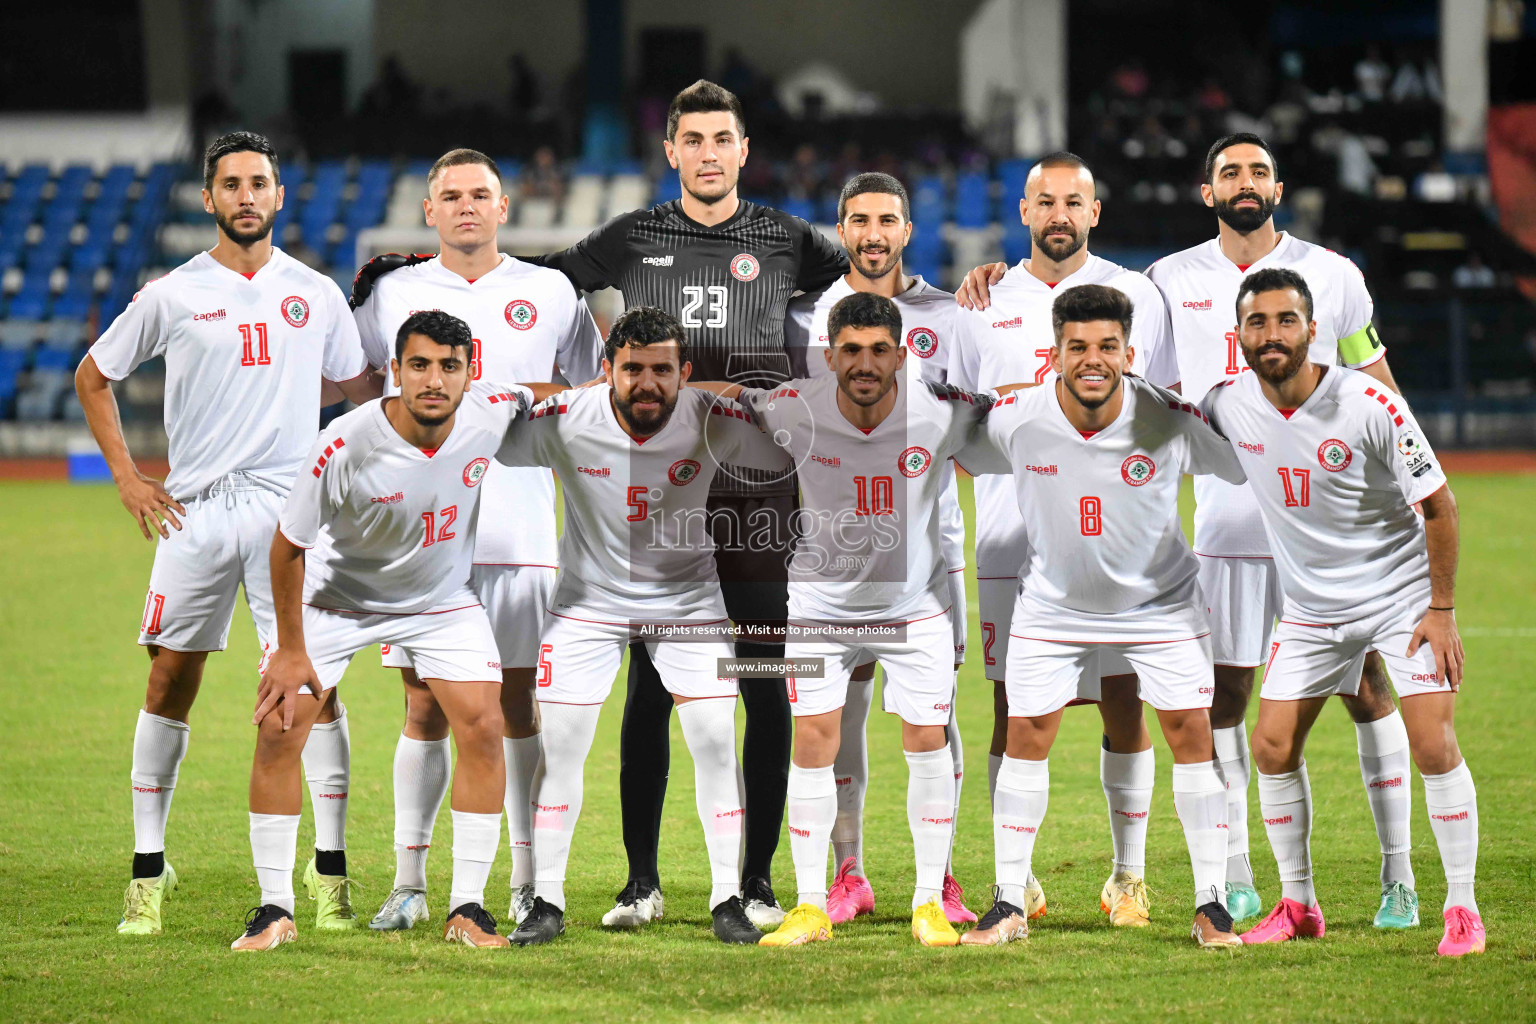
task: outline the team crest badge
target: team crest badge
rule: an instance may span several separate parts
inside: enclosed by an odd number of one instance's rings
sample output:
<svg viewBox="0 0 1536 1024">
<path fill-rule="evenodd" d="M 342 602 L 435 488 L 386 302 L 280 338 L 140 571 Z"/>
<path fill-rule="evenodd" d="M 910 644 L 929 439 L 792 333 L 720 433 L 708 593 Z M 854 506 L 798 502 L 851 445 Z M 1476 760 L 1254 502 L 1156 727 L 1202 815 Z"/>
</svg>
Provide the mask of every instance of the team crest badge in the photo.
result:
<svg viewBox="0 0 1536 1024">
<path fill-rule="evenodd" d="M 536 324 L 537 314 L 535 306 L 526 300 L 516 299 L 511 302 L 505 307 L 504 314 L 506 320 L 511 327 L 518 330 L 527 330 Z"/>
<path fill-rule="evenodd" d="M 1130 486 L 1138 487 L 1148 483 L 1154 476 L 1156 471 L 1155 462 L 1145 455 L 1137 454 L 1129 457 L 1122 463 L 1121 471 L 1123 480 Z"/>
<path fill-rule="evenodd" d="M 917 327 L 908 332 L 906 339 L 907 345 L 912 352 L 921 358 L 927 359 L 931 357 L 938 348 L 938 338 L 932 330 L 922 327 Z"/>
<path fill-rule="evenodd" d="M 921 447 L 915 446 L 908 448 L 901 453 L 898 462 L 899 469 L 903 475 L 909 478 L 919 477 L 930 466 L 932 459 L 931 453 Z"/>
<path fill-rule="evenodd" d="M 282 301 L 282 314 L 287 323 L 295 328 L 301 328 L 307 323 L 310 313 L 309 307 L 305 299 L 299 296 L 289 296 Z"/>
<path fill-rule="evenodd" d="M 1327 439 L 1319 446 L 1317 454 L 1319 462 L 1323 469 L 1330 472 L 1339 472 L 1348 467 L 1352 460 L 1352 451 L 1345 443 L 1337 439 Z"/>
<path fill-rule="evenodd" d="M 750 282 L 758 276 L 760 271 L 760 265 L 755 257 L 745 252 L 734 257 L 731 262 L 730 269 L 734 277 L 743 282 Z"/>
<path fill-rule="evenodd" d="M 489 463 L 488 459 L 481 457 L 470 462 L 465 468 L 463 474 L 464 484 L 469 487 L 474 487 L 481 481 L 488 469 Z"/>
<path fill-rule="evenodd" d="M 668 471 L 668 478 L 672 484 L 682 486 L 691 482 L 700 472 L 700 463 L 690 459 L 683 459 L 672 464 Z"/>
</svg>

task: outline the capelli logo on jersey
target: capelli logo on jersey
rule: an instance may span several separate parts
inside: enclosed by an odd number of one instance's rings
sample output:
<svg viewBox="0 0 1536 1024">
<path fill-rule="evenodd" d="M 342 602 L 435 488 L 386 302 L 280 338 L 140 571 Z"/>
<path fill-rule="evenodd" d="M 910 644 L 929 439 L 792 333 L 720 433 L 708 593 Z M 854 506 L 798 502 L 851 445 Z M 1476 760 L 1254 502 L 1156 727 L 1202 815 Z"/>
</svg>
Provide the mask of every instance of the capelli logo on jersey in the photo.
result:
<svg viewBox="0 0 1536 1024">
<path fill-rule="evenodd" d="M 1210 299 L 1196 301 L 1192 300 L 1186 300 L 1182 302 L 1182 307 L 1187 309 L 1204 311 L 1213 309 L 1213 301 Z"/>
<path fill-rule="evenodd" d="M 1265 453 L 1265 449 L 1263 444 L 1252 444 L 1240 441 L 1237 443 L 1240 448 L 1256 455 L 1261 455 Z"/>
<path fill-rule="evenodd" d="M 1368 784 L 1368 788 L 1379 789 L 1388 789 L 1401 787 L 1403 780 L 1401 776 L 1395 778 L 1375 780 Z"/>
<path fill-rule="evenodd" d="M 1412 680 L 1416 682 L 1427 682 L 1440 683 L 1440 678 L 1437 673 L 1431 673 L 1427 674 L 1417 673 L 1412 675 Z"/>
<path fill-rule="evenodd" d="M 642 264 L 662 268 L 673 266 L 674 256 L 669 254 L 664 256 L 648 256 L 642 258 Z"/>
<path fill-rule="evenodd" d="M 597 467 L 577 466 L 578 472 L 584 474 L 595 477 L 601 477 L 605 478 L 611 476 L 611 469 L 608 467 Z"/>
<path fill-rule="evenodd" d="M 827 467 L 835 468 L 839 468 L 841 464 L 840 457 L 826 457 L 817 455 L 813 453 L 810 456 L 811 461 Z"/>
<path fill-rule="evenodd" d="M 994 322 L 991 326 L 998 329 L 1018 328 L 1023 326 L 1023 316 L 1018 316 L 1011 319 Z"/>
<path fill-rule="evenodd" d="M 195 322 L 204 322 L 221 321 L 225 319 L 227 315 L 227 311 L 222 308 L 216 311 L 208 313 L 194 313 L 191 319 Z"/>
<path fill-rule="evenodd" d="M 398 491 L 393 494 L 385 496 L 375 496 L 370 499 L 371 503 L 387 505 L 399 503 L 403 501 L 403 491 Z"/>
<path fill-rule="evenodd" d="M 1030 472 L 1048 476 L 1054 476 L 1058 475 L 1058 467 L 1054 464 L 1049 465 L 1026 465 L 1025 469 Z"/>
<path fill-rule="evenodd" d="M 946 703 L 932 705 L 934 710 L 943 711 L 947 711 L 951 710 L 951 704 Z"/>
</svg>

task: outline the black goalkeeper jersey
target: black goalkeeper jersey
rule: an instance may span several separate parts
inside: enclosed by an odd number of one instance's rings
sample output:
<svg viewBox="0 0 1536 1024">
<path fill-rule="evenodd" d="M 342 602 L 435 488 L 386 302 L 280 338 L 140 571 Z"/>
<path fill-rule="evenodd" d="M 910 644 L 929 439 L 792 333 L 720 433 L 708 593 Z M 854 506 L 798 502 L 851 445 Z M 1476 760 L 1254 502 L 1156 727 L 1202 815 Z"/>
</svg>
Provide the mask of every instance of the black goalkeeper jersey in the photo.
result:
<svg viewBox="0 0 1536 1024">
<path fill-rule="evenodd" d="M 784 321 L 789 300 L 796 292 L 820 289 L 849 271 L 844 251 L 801 218 L 744 200 L 731 218 L 717 226 L 704 226 L 684 215 L 680 199 L 615 217 L 567 250 L 531 261 L 561 271 L 582 291 L 619 288 L 627 307 L 653 305 L 677 317 L 688 331 L 693 380 L 728 380 L 754 387 L 770 386 L 790 378 L 791 361 L 785 347 Z M 772 481 L 774 474 L 736 467 L 715 476 L 715 494 L 794 493 L 793 478 Z"/>
</svg>

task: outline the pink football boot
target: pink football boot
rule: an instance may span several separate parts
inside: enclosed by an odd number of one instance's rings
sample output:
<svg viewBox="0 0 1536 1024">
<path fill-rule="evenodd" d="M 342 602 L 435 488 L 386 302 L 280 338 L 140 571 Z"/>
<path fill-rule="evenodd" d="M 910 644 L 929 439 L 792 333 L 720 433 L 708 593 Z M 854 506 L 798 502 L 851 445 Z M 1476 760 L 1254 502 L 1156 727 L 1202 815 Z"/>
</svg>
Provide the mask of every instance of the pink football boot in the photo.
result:
<svg viewBox="0 0 1536 1024">
<path fill-rule="evenodd" d="M 1259 923 L 1241 936 L 1243 943 L 1248 944 L 1283 942 L 1295 938 L 1322 938 L 1325 932 L 1326 925 L 1319 906 L 1305 907 L 1297 901 L 1285 897 L 1275 904 L 1270 913 Z"/>
<path fill-rule="evenodd" d="M 968 924 L 977 922 L 977 916 L 963 904 L 963 890 L 952 875 L 945 874 L 942 890 L 942 902 L 946 918 L 952 925 Z"/>
<path fill-rule="evenodd" d="M 1485 952 L 1486 932 L 1480 916 L 1463 906 L 1453 906 L 1444 911 L 1445 932 L 1436 952 L 1443 956 L 1459 956 L 1467 954 Z"/>
<path fill-rule="evenodd" d="M 871 886 L 866 878 L 852 873 L 856 859 L 848 856 L 840 865 L 827 896 L 827 914 L 834 925 L 846 924 L 858 916 L 872 914 L 874 907 L 874 899 Z"/>
</svg>

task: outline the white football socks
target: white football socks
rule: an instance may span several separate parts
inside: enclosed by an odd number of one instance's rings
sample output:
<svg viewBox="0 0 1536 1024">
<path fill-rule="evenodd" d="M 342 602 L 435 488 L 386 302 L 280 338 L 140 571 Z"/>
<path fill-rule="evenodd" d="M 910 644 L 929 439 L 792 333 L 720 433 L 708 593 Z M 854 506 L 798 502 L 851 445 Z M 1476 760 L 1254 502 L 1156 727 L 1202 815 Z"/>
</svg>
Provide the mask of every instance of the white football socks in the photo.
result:
<svg viewBox="0 0 1536 1024">
<path fill-rule="evenodd" d="M 744 793 L 737 761 L 734 729 L 736 700 L 712 699 L 689 700 L 677 706 L 678 719 L 695 768 L 696 808 L 703 826 L 712 879 L 709 905 L 711 910 L 739 893 L 744 831 Z"/>
<path fill-rule="evenodd" d="M 999 899 L 1021 908 L 1026 906 L 1025 890 L 1030 876 L 1033 849 L 1047 809 L 1049 790 L 1049 773 L 1048 760 L 1035 761 L 1011 758 L 1004 755 L 999 769 L 993 803 L 995 868 Z"/>
<path fill-rule="evenodd" d="M 1107 803 L 1114 853 L 1113 872 L 1143 875 L 1145 871 L 1145 849 L 1148 821 L 1155 779 L 1155 754 L 1151 747 L 1144 751 L 1122 754 L 1100 749 L 1100 770 L 1101 782 Z"/>
<path fill-rule="evenodd" d="M 1192 764 L 1174 764 L 1172 778 L 1175 807 L 1184 831 L 1193 871 L 1196 908 L 1215 901 L 1225 907 L 1225 887 L 1227 840 L 1226 831 L 1227 797 L 1224 783 L 1214 761 Z"/>
<path fill-rule="evenodd" d="M 277 905 L 293 915 L 295 908 L 293 882 L 300 815 L 257 814 L 252 811 L 249 815 L 250 841 L 255 869 L 261 892 L 261 905 Z"/>
<path fill-rule="evenodd" d="M 988 759 L 988 781 L 989 805 L 995 808 L 995 796 L 997 785 L 997 781 L 1004 757 L 1002 754 L 994 754 L 989 752 Z"/>
<path fill-rule="evenodd" d="M 827 859 L 831 830 L 837 813 L 837 799 L 832 767 L 806 768 L 791 764 L 787 792 L 787 814 L 791 853 L 796 875 L 799 903 L 808 903 L 826 910 Z"/>
<path fill-rule="evenodd" d="M 842 713 L 840 743 L 833 767 L 837 799 L 837 814 L 831 835 L 835 870 L 848 856 L 855 859 L 853 874 L 864 876 L 865 872 L 862 847 L 862 821 L 868 782 L 867 725 L 875 681 L 871 680 L 850 680 Z"/>
<path fill-rule="evenodd" d="M 958 668 L 954 672 L 956 688 L 952 691 L 950 720 L 946 726 L 946 742 L 951 759 L 952 773 L 954 780 L 954 802 L 952 816 L 953 820 L 948 848 L 946 852 L 945 870 L 946 874 L 953 874 L 952 853 L 958 826 L 958 818 L 964 775 L 964 750 L 962 738 L 954 710 L 957 696 Z"/>
<path fill-rule="evenodd" d="M 1226 880 L 1238 886 L 1255 887 L 1252 873 L 1247 819 L 1249 782 L 1251 777 L 1251 761 L 1244 724 L 1229 727 L 1213 728 L 1212 732 L 1217 762 L 1226 787 L 1227 801 L 1227 849 Z"/>
<path fill-rule="evenodd" d="M 1447 894 L 1444 907 L 1463 906 L 1475 914 L 1479 913 L 1474 894 L 1474 889 L 1478 843 L 1478 815 L 1476 790 L 1468 767 L 1464 761 L 1449 772 L 1439 775 L 1424 775 L 1425 799 L 1432 829 L 1440 852 L 1447 881 Z"/>
<path fill-rule="evenodd" d="M 512 865 L 510 883 L 513 890 L 533 881 L 531 808 L 532 786 L 541 754 L 540 735 L 523 738 L 503 737 L 506 784 L 504 803 Z"/>
<path fill-rule="evenodd" d="M 483 904 L 485 887 L 495 858 L 501 831 L 501 812 L 481 813 L 451 810 L 453 826 L 453 873 L 451 883 L 449 912 L 467 903 Z"/>
<path fill-rule="evenodd" d="M 452 770 L 451 742 L 447 737 L 434 741 L 412 739 L 402 734 L 398 739 L 393 764 L 394 806 L 394 837 L 396 860 L 395 888 L 426 889 L 426 864 L 437 814 L 447 793 Z"/>
<path fill-rule="evenodd" d="M 187 724 L 139 710 L 135 729 L 131 773 L 132 802 L 135 840 L 134 852 L 142 854 L 163 852 L 168 816 L 179 772 L 179 766 L 186 753 L 190 732 Z"/>
<path fill-rule="evenodd" d="M 955 775 L 952 757 L 948 747 L 932 751 L 904 754 L 910 771 L 907 799 L 907 814 L 914 845 L 916 880 L 912 906 L 913 910 L 939 896 L 943 885 L 946 863 L 954 832 Z"/>
<path fill-rule="evenodd" d="M 592 746 L 601 709 L 597 704 L 591 706 L 541 702 L 543 757 L 535 780 L 532 803 L 532 817 L 535 894 L 563 912 L 565 908 L 564 883 L 574 829 L 581 810 L 584 786 L 584 764 Z"/>
<path fill-rule="evenodd" d="M 1258 772 L 1258 785 L 1262 815 L 1269 841 L 1276 858 L 1282 887 L 1282 897 L 1292 899 L 1307 907 L 1316 905 L 1310 854 L 1310 839 L 1312 820 L 1312 802 L 1305 761 L 1295 771 L 1271 776 Z"/>
<path fill-rule="evenodd" d="M 1357 743 L 1362 778 L 1382 852 L 1381 883 L 1384 889 L 1393 882 L 1401 882 L 1410 888 L 1414 888 L 1415 880 L 1410 861 L 1411 840 L 1410 835 L 1411 785 L 1409 739 L 1401 714 L 1397 710 L 1374 722 L 1356 723 Z"/>
<path fill-rule="evenodd" d="M 312 726 L 301 755 L 315 821 L 315 850 L 342 851 L 346 849 L 345 841 L 350 769 L 350 739 L 345 707 L 338 702 L 338 718 L 333 722 L 317 723 Z"/>
</svg>

